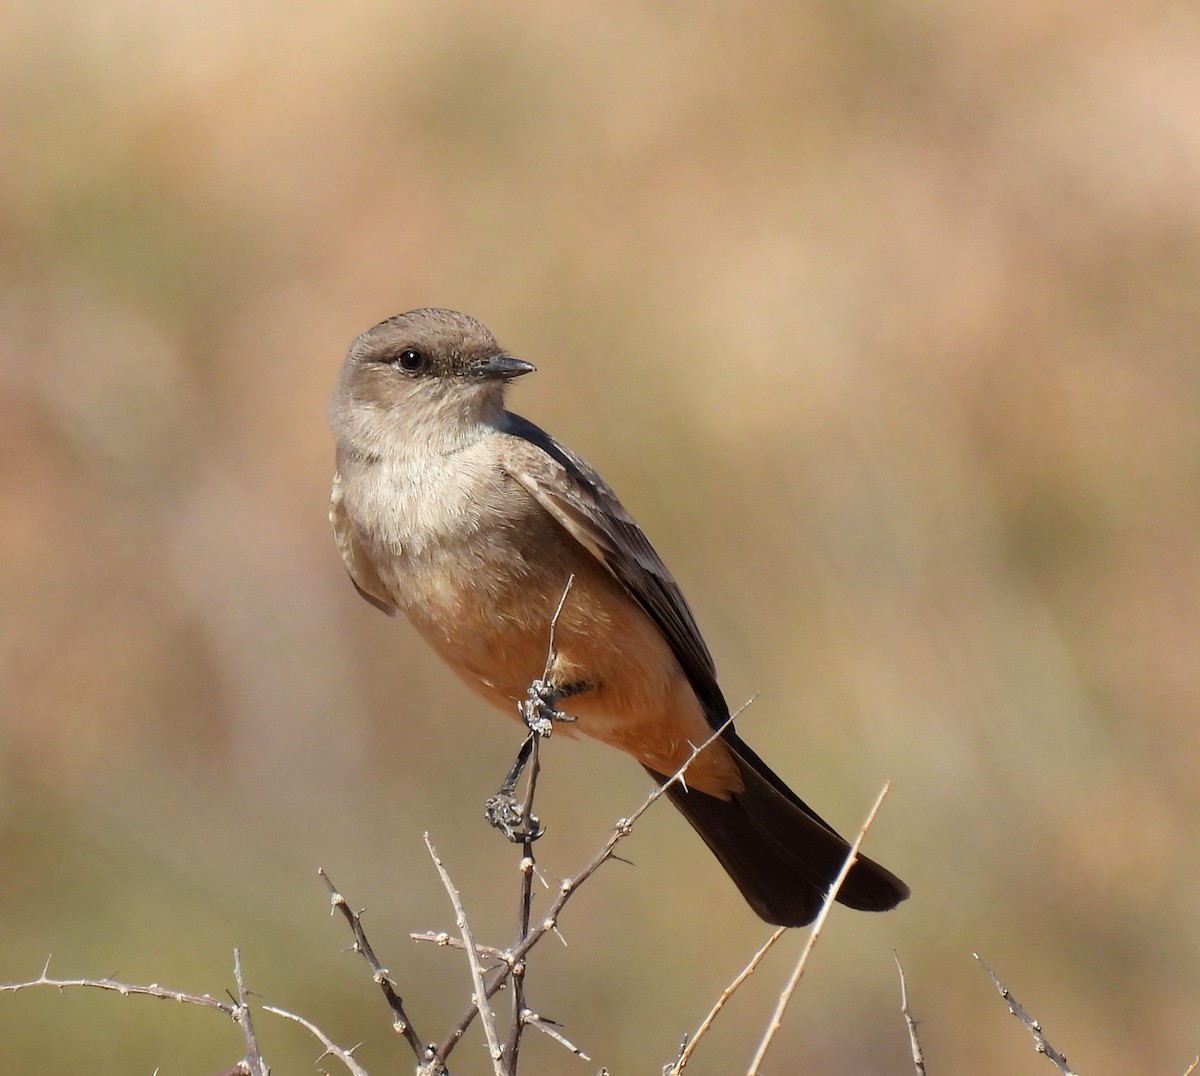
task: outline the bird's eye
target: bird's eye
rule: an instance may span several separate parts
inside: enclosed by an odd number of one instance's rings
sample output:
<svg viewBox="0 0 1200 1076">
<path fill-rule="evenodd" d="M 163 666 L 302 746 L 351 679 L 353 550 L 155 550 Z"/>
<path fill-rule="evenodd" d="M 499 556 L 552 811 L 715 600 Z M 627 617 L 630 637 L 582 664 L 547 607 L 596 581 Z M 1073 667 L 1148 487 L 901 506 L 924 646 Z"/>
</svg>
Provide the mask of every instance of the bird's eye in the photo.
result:
<svg viewBox="0 0 1200 1076">
<path fill-rule="evenodd" d="M 407 349 L 399 354 L 393 361 L 399 368 L 407 372 L 416 372 L 424 367 L 426 361 L 424 355 L 413 349 Z"/>
</svg>

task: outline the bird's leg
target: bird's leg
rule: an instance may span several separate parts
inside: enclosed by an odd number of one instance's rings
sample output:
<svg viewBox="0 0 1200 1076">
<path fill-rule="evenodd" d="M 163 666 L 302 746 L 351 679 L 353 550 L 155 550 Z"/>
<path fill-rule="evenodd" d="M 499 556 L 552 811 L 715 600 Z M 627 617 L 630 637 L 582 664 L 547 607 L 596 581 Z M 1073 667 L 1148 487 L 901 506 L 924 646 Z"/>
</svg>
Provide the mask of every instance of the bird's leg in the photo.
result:
<svg viewBox="0 0 1200 1076">
<path fill-rule="evenodd" d="M 497 792 L 485 802 L 485 816 L 491 825 L 514 843 L 523 843 L 526 839 L 533 840 L 541 836 L 543 828 L 536 817 L 525 818 L 524 806 L 518 799 L 516 793 L 517 783 L 531 756 L 539 736 L 531 730 L 524 740 L 513 764 Z"/>
<path fill-rule="evenodd" d="M 524 806 L 517 798 L 516 790 L 517 784 L 535 749 L 535 745 L 543 736 L 549 736 L 555 722 L 573 722 L 575 718 L 557 710 L 557 702 L 590 690 L 593 684 L 583 681 L 557 688 L 551 686 L 544 680 L 536 680 L 529 689 L 527 699 L 517 704 L 519 711 L 529 730 L 512 766 L 495 794 L 485 802 L 485 816 L 492 826 L 498 829 L 511 841 L 518 843 L 539 838 L 544 830 L 537 818 L 531 815 L 527 818 Z"/>
<path fill-rule="evenodd" d="M 557 703 L 562 699 L 592 688 L 591 683 L 581 682 L 558 687 L 553 683 L 552 674 L 558 659 L 556 636 L 559 619 L 575 579 L 572 573 L 567 580 L 549 624 L 549 636 L 546 658 L 542 677 L 532 680 L 525 700 L 518 702 L 518 711 L 529 732 L 512 767 L 495 795 L 485 802 L 485 817 L 511 841 L 528 844 L 542 835 L 543 829 L 531 810 L 538 767 L 536 752 L 540 739 L 551 734 L 554 722 L 576 720 L 557 709 Z M 534 758 L 524 802 L 519 804 L 516 797 L 516 785 L 531 756 Z"/>
</svg>

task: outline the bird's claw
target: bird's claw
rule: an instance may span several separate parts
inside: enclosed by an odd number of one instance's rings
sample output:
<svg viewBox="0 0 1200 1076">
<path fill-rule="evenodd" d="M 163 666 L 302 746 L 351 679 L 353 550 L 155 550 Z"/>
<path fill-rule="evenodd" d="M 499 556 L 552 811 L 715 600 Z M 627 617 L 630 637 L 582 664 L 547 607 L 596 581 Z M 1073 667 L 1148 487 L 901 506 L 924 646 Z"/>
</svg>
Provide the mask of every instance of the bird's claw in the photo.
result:
<svg viewBox="0 0 1200 1076">
<path fill-rule="evenodd" d="M 502 787 L 498 792 L 486 801 L 484 814 L 489 823 L 513 843 L 522 843 L 540 838 L 546 830 L 536 816 L 525 816 L 522 804 L 518 801 L 514 789 Z"/>
<path fill-rule="evenodd" d="M 565 695 L 544 680 L 539 679 L 532 682 L 528 690 L 526 699 L 519 703 L 519 711 L 524 722 L 531 732 L 540 737 L 550 736 L 555 723 L 568 723 L 576 721 L 574 717 L 558 710 L 556 704 Z"/>
</svg>

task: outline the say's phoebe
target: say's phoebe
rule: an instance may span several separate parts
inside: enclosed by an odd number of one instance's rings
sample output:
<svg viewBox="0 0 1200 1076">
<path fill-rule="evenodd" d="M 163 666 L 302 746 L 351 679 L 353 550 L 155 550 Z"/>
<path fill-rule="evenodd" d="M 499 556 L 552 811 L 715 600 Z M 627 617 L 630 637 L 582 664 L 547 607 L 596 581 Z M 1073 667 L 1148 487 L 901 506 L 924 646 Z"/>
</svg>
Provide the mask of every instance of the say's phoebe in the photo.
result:
<svg viewBox="0 0 1200 1076">
<path fill-rule="evenodd" d="M 350 348 L 328 409 L 338 451 L 330 514 L 340 554 L 360 595 L 391 616 L 399 608 L 452 669 L 487 700 L 513 713 L 545 670 L 551 621 L 562 602 L 554 629 L 555 657 L 547 678 L 548 705 L 567 698 L 575 723 L 564 726 L 629 753 L 661 784 L 719 727 L 722 735 L 694 759 L 667 795 L 710 848 L 756 913 L 770 923 L 797 927 L 811 922 L 848 853 L 848 844 L 785 785 L 734 732 L 709 652 L 680 590 L 650 543 L 607 484 L 586 462 L 527 420 L 504 409 L 506 384 L 535 367 L 506 353 L 480 321 L 448 309 L 420 309 L 390 318 L 362 334 Z M 889 910 L 909 895 L 908 886 L 872 860 L 860 856 L 837 896 L 852 909 Z"/>
</svg>

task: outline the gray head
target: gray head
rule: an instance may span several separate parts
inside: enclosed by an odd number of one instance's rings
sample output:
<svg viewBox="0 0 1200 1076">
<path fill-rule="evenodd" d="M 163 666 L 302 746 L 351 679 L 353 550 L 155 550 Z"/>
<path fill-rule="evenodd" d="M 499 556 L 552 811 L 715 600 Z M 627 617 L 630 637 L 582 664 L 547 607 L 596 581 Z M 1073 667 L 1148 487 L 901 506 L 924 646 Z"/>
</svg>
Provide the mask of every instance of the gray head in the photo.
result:
<svg viewBox="0 0 1200 1076">
<path fill-rule="evenodd" d="M 418 434 L 439 441 L 462 440 L 478 423 L 494 423 L 503 413 L 504 386 L 515 377 L 535 370 L 531 364 L 507 355 L 482 322 L 450 309 L 422 308 L 389 318 L 360 335 L 351 345 L 329 405 L 329 421 L 340 446 L 375 452 L 381 443 Z"/>
</svg>

